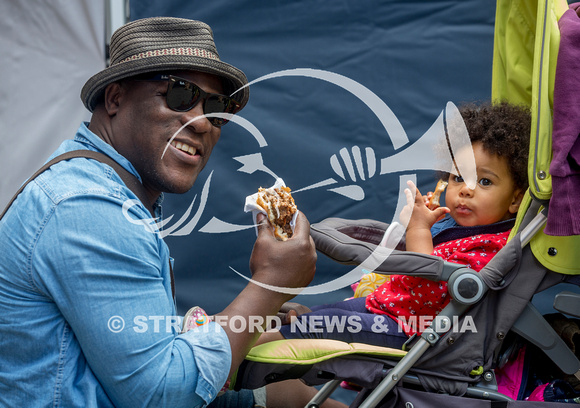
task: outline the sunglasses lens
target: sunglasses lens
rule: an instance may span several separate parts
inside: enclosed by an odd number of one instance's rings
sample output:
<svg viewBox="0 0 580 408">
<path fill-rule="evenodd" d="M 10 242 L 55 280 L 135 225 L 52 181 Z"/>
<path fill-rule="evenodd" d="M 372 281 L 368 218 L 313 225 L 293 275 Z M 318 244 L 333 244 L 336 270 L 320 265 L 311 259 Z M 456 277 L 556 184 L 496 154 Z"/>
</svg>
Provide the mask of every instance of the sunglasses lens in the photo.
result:
<svg viewBox="0 0 580 408">
<path fill-rule="evenodd" d="M 214 94 L 207 98 L 204 105 L 204 114 L 217 113 L 229 113 L 233 114 L 237 111 L 239 106 L 237 102 L 227 96 L 219 95 Z M 215 126 L 219 127 L 225 125 L 228 121 L 227 119 L 215 117 L 209 117 L 208 120 Z"/>
<path fill-rule="evenodd" d="M 240 106 L 236 101 L 224 95 L 214 94 L 207 94 L 200 89 L 197 85 L 183 79 L 177 77 L 169 76 L 169 85 L 166 98 L 168 107 L 173 110 L 182 112 L 191 110 L 202 98 L 206 98 L 204 104 L 203 110 L 206 115 L 214 113 L 236 113 Z M 225 119 L 216 117 L 208 117 L 208 119 L 213 126 L 221 127 L 229 121 Z"/>
<path fill-rule="evenodd" d="M 167 103 L 170 109 L 178 111 L 188 111 L 194 107 L 200 99 L 200 89 L 193 83 L 175 78 L 171 78 L 169 85 L 167 96 Z"/>
</svg>

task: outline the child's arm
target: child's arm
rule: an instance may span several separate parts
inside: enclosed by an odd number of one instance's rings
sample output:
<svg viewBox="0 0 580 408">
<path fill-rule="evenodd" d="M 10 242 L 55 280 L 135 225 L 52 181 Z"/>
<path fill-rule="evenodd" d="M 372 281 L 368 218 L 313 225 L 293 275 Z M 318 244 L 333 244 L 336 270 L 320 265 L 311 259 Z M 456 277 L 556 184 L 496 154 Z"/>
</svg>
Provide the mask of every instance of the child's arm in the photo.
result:
<svg viewBox="0 0 580 408">
<path fill-rule="evenodd" d="M 407 204 L 401 212 L 400 219 L 404 226 L 408 219 L 406 230 L 406 250 L 419 253 L 430 254 L 433 252 L 433 244 L 431 232 L 430 230 L 434 223 L 443 217 L 450 210 L 446 207 L 439 207 L 432 211 L 426 206 L 425 199 L 421 194 L 416 186 L 410 181 L 408 181 L 409 189 L 405 189 L 405 193 L 407 200 Z"/>
</svg>

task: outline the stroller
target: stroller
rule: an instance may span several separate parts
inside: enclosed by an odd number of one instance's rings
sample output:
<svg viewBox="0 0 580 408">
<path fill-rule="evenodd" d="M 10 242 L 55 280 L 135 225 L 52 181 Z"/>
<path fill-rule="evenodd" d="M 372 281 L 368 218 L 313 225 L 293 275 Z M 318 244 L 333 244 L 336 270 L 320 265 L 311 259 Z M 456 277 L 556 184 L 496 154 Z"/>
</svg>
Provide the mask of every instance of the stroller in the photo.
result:
<svg viewBox="0 0 580 408">
<path fill-rule="evenodd" d="M 532 293 L 565 281 L 580 285 L 580 279 L 566 277 L 538 266 L 530 250 L 521 251 L 521 245 L 531 238 L 544 221 L 544 215 L 540 213 L 478 274 L 459 265 L 445 262 L 438 258 L 426 255 L 395 252 L 378 268 L 378 272 L 388 273 L 405 266 L 407 273 L 435 280 L 447 280 L 449 291 L 454 300 L 440 313 L 429 329 L 405 351 L 354 343 L 348 344 L 331 340 L 288 340 L 264 344 L 252 350 L 238 372 L 236 387 L 256 388 L 270 382 L 299 377 L 311 385 L 326 384 L 309 406 L 316 407 L 332 393 L 342 381 L 352 382 L 364 387 L 352 406 L 399 406 L 396 401 L 430 402 L 431 406 L 451 405 L 456 399 L 458 406 L 490 406 L 488 400 L 509 402 L 510 398 L 498 392 L 494 369 L 500 367 L 513 353 L 514 344 L 508 332 L 515 333 L 540 349 L 566 374 L 580 376 L 580 361 L 529 301 Z M 322 252 L 344 263 L 359 263 L 368 258 L 383 235 L 386 224 L 371 220 L 346 220 L 333 218 L 312 226 L 314 237 Z M 580 295 L 564 292 L 557 296 L 554 305 L 557 310 L 580 317 Z M 418 386 L 431 392 L 465 396 L 483 400 L 465 402 L 465 398 L 436 395 L 395 387 L 402 380 L 404 385 Z M 483 330 L 473 332 L 458 330 L 470 321 Z M 491 322 L 488 316 L 502 316 Z M 394 395 L 384 401 L 385 396 L 393 391 Z M 490 279 L 500 285 L 486 283 Z"/>
<path fill-rule="evenodd" d="M 271 382 L 300 377 L 309 385 L 325 384 L 308 406 L 317 407 L 345 380 L 363 387 L 352 406 L 370 407 L 467 406 L 473 407 L 508 406 L 534 406 L 539 403 L 515 400 L 498 391 L 496 374 L 522 350 L 518 347 L 524 341 L 529 350 L 541 350 L 562 373 L 580 379 L 580 360 L 533 305 L 531 301 L 534 295 L 563 282 L 580 286 L 580 269 L 574 255 L 580 248 L 580 236 L 577 232 L 564 236 L 548 236 L 543 231 L 550 220 L 563 215 L 552 196 L 552 179 L 559 184 L 550 174 L 550 162 L 557 152 L 552 150 L 552 109 L 557 114 L 559 106 L 555 103 L 569 103 L 564 99 L 553 101 L 554 88 L 570 84 L 557 82 L 566 76 L 566 63 L 556 65 L 557 54 L 565 55 L 568 38 L 561 37 L 558 22 L 568 8 L 565 2 L 542 0 L 537 2 L 497 1 L 492 100 L 506 99 L 516 103 L 526 102 L 532 111 L 532 131 L 529 168 L 530 187 L 522 204 L 508 243 L 479 273 L 433 256 L 395 251 L 374 270 L 386 274 L 407 274 L 437 281 L 447 281 L 452 300 L 420 337 L 409 341 L 409 352 L 355 343 L 348 344 L 330 340 L 288 340 L 260 345 L 251 351 L 237 373 L 234 389 L 259 387 Z M 376 220 L 349 220 L 330 218 L 312 226 L 312 234 L 319 251 L 340 263 L 361 265 L 372 257 L 388 225 Z M 565 314 L 580 318 L 580 295 L 564 291 L 554 298 L 554 308 Z M 532 54 L 528 75 L 514 81 L 514 71 L 523 69 L 514 62 L 523 60 L 517 52 Z M 514 27 L 511 23 L 514 15 L 523 18 L 534 16 L 535 20 Z M 531 49 L 512 46 L 531 36 L 536 40 Z M 478 329 L 474 332 L 460 329 L 470 322 Z"/>
</svg>

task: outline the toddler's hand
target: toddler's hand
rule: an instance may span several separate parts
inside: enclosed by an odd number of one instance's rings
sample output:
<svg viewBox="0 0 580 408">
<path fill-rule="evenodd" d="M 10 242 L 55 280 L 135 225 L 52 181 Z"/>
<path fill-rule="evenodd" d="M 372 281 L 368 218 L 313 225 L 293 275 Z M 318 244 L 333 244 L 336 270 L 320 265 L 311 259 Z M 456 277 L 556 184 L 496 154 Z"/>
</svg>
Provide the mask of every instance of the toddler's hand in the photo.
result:
<svg viewBox="0 0 580 408">
<path fill-rule="evenodd" d="M 431 191 L 430 191 L 425 195 L 424 194 L 423 199 L 426 206 L 428 206 L 430 201 L 433 196 L 434 193 Z"/>
<path fill-rule="evenodd" d="M 400 221 L 407 229 L 415 229 L 419 228 L 424 229 L 430 229 L 436 222 L 444 217 L 450 210 L 446 207 L 439 207 L 431 211 L 426 205 L 430 197 L 428 192 L 427 196 L 422 196 L 420 192 L 412 181 L 408 181 L 409 188 L 404 190 L 407 200 L 407 204 L 400 213 Z"/>
</svg>

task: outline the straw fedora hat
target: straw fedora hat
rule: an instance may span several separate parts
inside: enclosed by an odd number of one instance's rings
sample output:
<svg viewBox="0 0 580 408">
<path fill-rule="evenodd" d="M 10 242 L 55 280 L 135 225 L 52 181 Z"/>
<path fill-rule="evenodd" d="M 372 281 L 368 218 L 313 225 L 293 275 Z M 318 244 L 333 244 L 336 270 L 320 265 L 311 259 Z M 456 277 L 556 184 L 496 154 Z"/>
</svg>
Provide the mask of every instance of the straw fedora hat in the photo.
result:
<svg viewBox="0 0 580 408">
<path fill-rule="evenodd" d="M 213 74 L 225 79 L 225 93 L 230 95 L 248 83 L 246 76 L 242 71 L 220 60 L 215 44 L 211 28 L 203 22 L 187 19 L 168 17 L 155 17 L 131 21 L 115 31 L 111 38 L 110 51 L 110 65 L 90 78 L 82 88 L 81 98 L 86 108 L 92 112 L 107 85 L 116 81 L 143 73 L 176 70 L 191 70 Z M 233 96 L 243 107 L 249 99 L 249 88 L 245 87 Z"/>
</svg>

